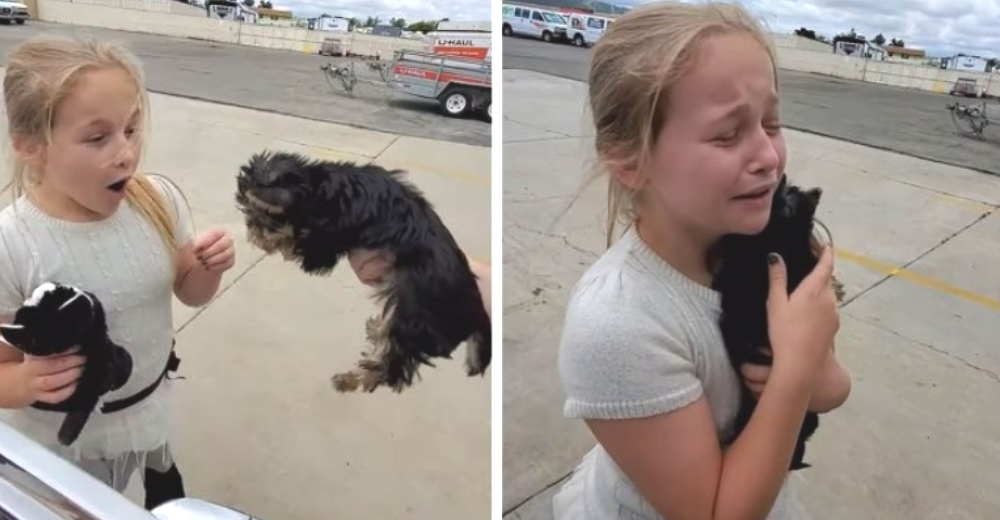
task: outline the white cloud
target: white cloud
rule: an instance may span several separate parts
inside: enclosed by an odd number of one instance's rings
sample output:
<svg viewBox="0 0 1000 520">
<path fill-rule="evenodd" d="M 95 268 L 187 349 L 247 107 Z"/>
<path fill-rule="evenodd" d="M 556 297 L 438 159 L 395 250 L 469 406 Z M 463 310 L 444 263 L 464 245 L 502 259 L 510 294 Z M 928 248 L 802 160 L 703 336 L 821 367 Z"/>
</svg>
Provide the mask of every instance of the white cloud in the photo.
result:
<svg viewBox="0 0 1000 520">
<path fill-rule="evenodd" d="M 889 41 L 894 38 L 902 39 L 908 47 L 922 48 L 932 56 L 948 56 L 961 53 L 991 57 L 1000 57 L 1000 0 L 740 0 L 742 4 L 756 14 L 763 17 L 774 32 L 789 33 L 801 27 L 813 30 L 829 38 L 852 29 L 870 40 L 880 33 Z M 626 4 L 633 5 L 644 2 L 625 0 Z"/>
<path fill-rule="evenodd" d="M 363 20 L 370 16 L 387 21 L 392 18 L 403 18 L 409 23 L 424 20 L 438 20 L 444 18 L 455 20 L 490 20 L 491 6 L 490 0 L 320 0 L 272 0 L 273 6 L 290 9 L 296 17 L 314 16 L 325 13 L 336 16 L 355 17 Z"/>
</svg>

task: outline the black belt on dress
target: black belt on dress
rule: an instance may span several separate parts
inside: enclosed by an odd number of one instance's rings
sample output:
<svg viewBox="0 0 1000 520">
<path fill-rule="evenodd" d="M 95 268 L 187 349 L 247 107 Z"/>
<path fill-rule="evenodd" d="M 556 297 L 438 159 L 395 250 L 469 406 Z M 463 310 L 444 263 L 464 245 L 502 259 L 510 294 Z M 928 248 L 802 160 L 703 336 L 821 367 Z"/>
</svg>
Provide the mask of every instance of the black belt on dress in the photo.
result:
<svg viewBox="0 0 1000 520">
<path fill-rule="evenodd" d="M 166 365 L 159 377 L 151 384 L 139 392 L 128 397 L 118 400 L 105 403 L 101 408 L 100 413 L 112 413 L 123 410 L 136 404 L 149 397 L 158 387 L 169 372 L 176 372 L 181 361 L 172 348 Z M 59 404 L 53 404 L 41 402 L 35 402 L 30 406 L 36 409 L 47 411 L 65 412 Z M 176 345 L 176 339 L 172 343 Z"/>
</svg>

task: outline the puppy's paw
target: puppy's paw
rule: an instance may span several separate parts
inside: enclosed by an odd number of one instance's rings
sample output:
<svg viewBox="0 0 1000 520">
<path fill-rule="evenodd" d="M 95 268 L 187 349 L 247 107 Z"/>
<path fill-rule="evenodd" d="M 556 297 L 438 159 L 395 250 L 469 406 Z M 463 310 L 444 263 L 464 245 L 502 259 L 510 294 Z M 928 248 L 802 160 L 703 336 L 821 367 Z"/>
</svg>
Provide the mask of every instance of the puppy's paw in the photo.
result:
<svg viewBox="0 0 1000 520">
<path fill-rule="evenodd" d="M 351 371 L 337 374 L 332 377 L 331 382 L 335 390 L 342 393 L 357 391 L 361 383 L 361 379 L 355 369 Z"/>
<path fill-rule="evenodd" d="M 484 375 L 491 361 L 491 355 L 490 346 L 481 339 L 480 335 L 474 335 L 466 344 L 466 357 L 465 364 L 466 372 L 468 376 Z"/>
<path fill-rule="evenodd" d="M 373 344 L 380 342 L 383 338 L 383 327 L 384 323 L 379 316 L 372 316 L 367 319 L 365 326 L 367 341 Z"/>
<path fill-rule="evenodd" d="M 369 392 L 373 392 L 380 386 L 387 383 L 385 369 L 383 363 L 369 356 L 358 362 L 359 367 L 357 371 L 362 391 Z"/>
</svg>

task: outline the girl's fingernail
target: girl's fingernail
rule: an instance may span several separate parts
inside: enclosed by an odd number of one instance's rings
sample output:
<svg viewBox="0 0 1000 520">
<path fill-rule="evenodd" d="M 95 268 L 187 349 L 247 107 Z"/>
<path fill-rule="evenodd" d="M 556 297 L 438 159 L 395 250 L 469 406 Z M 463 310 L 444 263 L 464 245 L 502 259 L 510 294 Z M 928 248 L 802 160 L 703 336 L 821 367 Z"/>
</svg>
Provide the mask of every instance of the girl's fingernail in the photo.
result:
<svg viewBox="0 0 1000 520">
<path fill-rule="evenodd" d="M 770 265 L 774 265 L 778 263 L 779 259 L 778 255 L 774 253 L 769 253 L 768 258 L 768 262 Z"/>
</svg>

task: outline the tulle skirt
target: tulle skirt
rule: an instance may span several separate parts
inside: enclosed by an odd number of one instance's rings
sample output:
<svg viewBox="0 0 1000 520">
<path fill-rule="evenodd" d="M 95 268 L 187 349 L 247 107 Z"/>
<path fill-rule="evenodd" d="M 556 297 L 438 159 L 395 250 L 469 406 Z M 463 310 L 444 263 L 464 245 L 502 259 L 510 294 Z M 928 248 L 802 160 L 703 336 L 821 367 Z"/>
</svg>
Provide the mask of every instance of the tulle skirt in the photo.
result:
<svg viewBox="0 0 1000 520">
<path fill-rule="evenodd" d="M 171 412 L 170 401 L 172 381 L 165 377 L 155 392 L 141 402 L 123 410 L 108 414 L 93 413 L 77 439 L 71 446 L 60 445 L 57 435 L 65 414 L 28 408 L 18 409 L 0 409 L 0 420 L 57 454 L 74 463 L 103 482 L 119 491 L 123 491 L 137 468 L 151 467 L 159 471 L 166 471 L 173 463 L 172 456 L 167 445 Z"/>
</svg>

